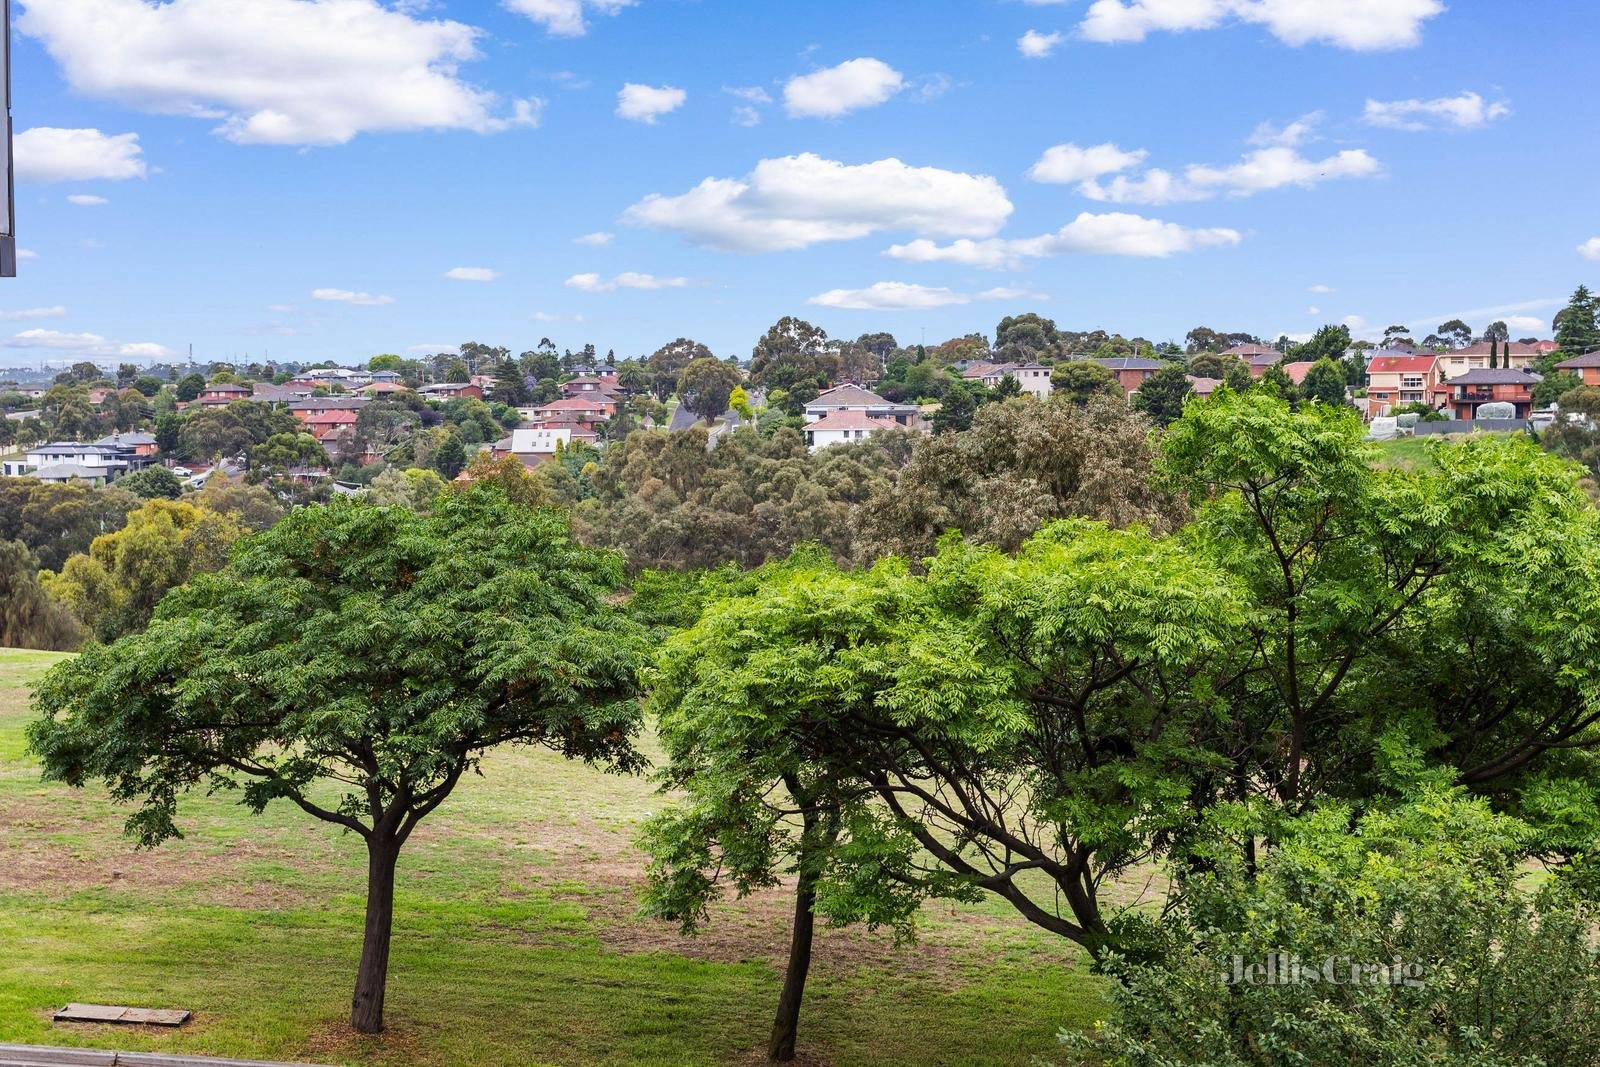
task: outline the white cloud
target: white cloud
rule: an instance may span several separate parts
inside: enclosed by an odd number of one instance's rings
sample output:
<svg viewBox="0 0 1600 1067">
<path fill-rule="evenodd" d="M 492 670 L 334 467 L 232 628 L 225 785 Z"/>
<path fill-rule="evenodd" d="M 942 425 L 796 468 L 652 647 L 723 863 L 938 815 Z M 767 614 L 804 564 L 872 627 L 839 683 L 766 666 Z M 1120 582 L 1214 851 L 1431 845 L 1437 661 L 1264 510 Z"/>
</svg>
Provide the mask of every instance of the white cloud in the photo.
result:
<svg viewBox="0 0 1600 1067">
<path fill-rule="evenodd" d="M 591 247 L 601 247 L 611 244 L 615 237 L 612 233 L 604 231 L 596 231 L 574 238 L 574 242 Z"/>
<path fill-rule="evenodd" d="M 759 125 L 762 121 L 762 114 L 756 107 L 745 105 L 736 105 L 732 111 L 733 121 L 738 125 L 746 127 L 753 127 Z"/>
<path fill-rule="evenodd" d="M 1525 333 L 1535 333 L 1544 331 L 1547 327 L 1544 319 L 1538 317 L 1525 315 L 1510 315 L 1502 319 L 1509 329 Z"/>
<path fill-rule="evenodd" d="M 78 129 L 35 127 L 16 134 L 14 144 L 15 178 L 19 182 L 85 181 L 90 180 L 122 180 L 145 177 L 148 172 L 137 133 L 108 135 L 94 128 Z"/>
<path fill-rule="evenodd" d="M 654 87 L 636 83 L 628 83 L 618 92 L 616 114 L 625 119 L 653 125 L 658 117 L 676 110 L 685 102 L 687 95 L 685 90 L 670 86 Z"/>
<path fill-rule="evenodd" d="M 819 242 L 860 238 L 884 230 L 906 230 L 938 237 L 985 237 L 997 232 L 1014 209 L 1003 187 L 991 177 L 929 167 L 912 167 L 893 157 L 862 165 L 850 165 L 808 154 L 763 160 L 744 178 L 708 178 L 681 196 L 651 195 L 628 208 L 623 219 L 632 224 L 678 232 L 695 243 L 733 251 L 762 252 L 804 248 Z"/>
<path fill-rule="evenodd" d="M 1063 35 L 1059 32 L 1051 32 L 1044 35 L 1030 28 L 1017 41 L 1017 49 L 1025 58 L 1036 59 L 1045 58 L 1052 54 L 1063 40 Z"/>
<path fill-rule="evenodd" d="M 1503 101 L 1488 102 L 1476 92 L 1466 91 L 1456 96 L 1430 99 L 1411 99 L 1387 102 L 1370 99 L 1366 101 L 1363 117 L 1371 125 L 1410 131 L 1418 131 L 1434 128 L 1474 129 L 1511 114 L 1510 105 Z"/>
<path fill-rule="evenodd" d="M 1336 292 L 1334 288 L 1325 284 L 1318 283 L 1307 287 L 1307 291 L 1316 294 L 1330 294 Z"/>
<path fill-rule="evenodd" d="M 551 36 L 582 37 L 588 30 L 585 13 L 612 15 L 635 4 L 637 0 L 504 0 L 505 6 L 512 11 L 525 16 L 544 26 Z"/>
<path fill-rule="evenodd" d="M 17 248 L 17 258 L 19 261 L 30 260 L 35 260 L 39 258 L 37 252 L 31 249 L 23 248 Z"/>
<path fill-rule="evenodd" d="M 881 104 L 900 92 L 905 83 L 901 73 L 876 58 L 857 58 L 829 68 L 791 78 L 784 87 L 785 108 L 790 117 L 837 117 L 852 111 Z"/>
<path fill-rule="evenodd" d="M 110 203 L 106 197 L 90 194 L 69 194 L 65 199 L 70 203 L 80 206 L 101 206 Z"/>
<path fill-rule="evenodd" d="M 1248 139 L 1249 144 L 1266 147 L 1295 147 L 1312 140 L 1316 140 L 1315 130 L 1324 118 L 1324 112 L 1314 110 L 1280 127 L 1264 121 L 1258 125 Z"/>
<path fill-rule="evenodd" d="M 488 282 L 496 280 L 499 276 L 498 272 L 492 268 L 482 267 L 455 267 L 446 272 L 444 276 L 452 280 L 476 282 Z"/>
<path fill-rule="evenodd" d="M 564 281 L 566 286 L 590 293 L 610 292 L 619 289 L 655 290 L 686 287 L 690 284 L 689 279 L 682 277 L 661 277 L 646 273 L 632 272 L 623 272 L 606 281 L 599 274 L 590 272 L 573 275 Z"/>
<path fill-rule="evenodd" d="M 1045 299 L 1042 295 L 1021 289 L 1000 287 L 973 294 L 959 292 L 946 288 L 899 282 L 879 282 L 862 289 L 834 289 L 809 298 L 808 304 L 841 309 L 890 311 L 897 310 L 925 310 L 971 303 L 976 300 Z"/>
<path fill-rule="evenodd" d="M 0 342 L 0 347 L 15 349 L 45 349 L 88 357 L 167 358 L 175 354 L 170 348 L 153 342 L 112 342 L 100 335 L 92 333 L 71 333 L 37 328 L 20 332 L 12 337 Z"/>
<path fill-rule="evenodd" d="M 747 127 L 752 127 L 760 124 L 762 120 L 761 107 L 772 103 L 772 97 L 761 85 L 747 87 L 724 87 L 723 92 L 745 102 L 734 106 L 732 110 L 733 120 L 736 124 Z"/>
<path fill-rule="evenodd" d="M 1361 51 L 1410 47 L 1419 43 L 1422 23 L 1446 9 L 1442 0 L 1094 0 L 1078 29 L 1086 39 L 1106 43 L 1137 42 L 1152 32 L 1178 32 L 1211 29 L 1233 20 L 1262 25 L 1282 42 L 1294 46 L 1318 42 Z"/>
<path fill-rule="evenodd" d="M 1106 183 L 1090 180 L 1082 183 L 1079 190 L 1087 198 L 1115 203 L 1159 204 L 1210 199 L 1221 194 L 1240 198 L 1290 185 L 1309 187 L 1334 179 L 1375 177 L 1382 171 L 1378 161 L 1362 149 L 1343 150 L 1322 160 L 1310 160 L 1289 147 L 1262 148 L 1246 155 L 1239 163 L 1224 168 L 1191 163 L 1180 176 L 1156 167 L 1136 177 L 1118 176 Z"/>
<path fill-rule="evenodd" d="M 1025 259 L 1069 254 L 1085 254 L 1161 258 L 1209 247 L 1238 245 L 1242 238 L 1236 230 L 1222 228 L 1190 228 L 1161 220 L 1120 212 L 1097 214 L 1085 212 L 1054 233 L 1028 238 L 974 240 L 960 240 L 941 246 L 926 238 L 890 247 L 885 254 L 893 258 L 914 262 L 946 262 L 988 269 L 1014 268 Z"/>
<path fill-rule="evenodd" d="M 1314 316 L 1321 314 L 1321 309 L 1314 305 L 1307 308 L 1307 314 Z"/>
<path fill-rule="evenodd" d="M 1026 300 L 1043 301 L 1049 299 L 1048 294 L 1020 287 L 1009 287 L 1003 286 L 989 289 L 975 294 L 977 300 L 995 300 L 999 301 L 1018 300 Z"/>
<path fill-rule="evenodd" d="M 1147 157 L 1146 150 L 1125 151 L 1110 142 L 1084 148 L 1070 142 L 1049 147 L 1026 173 L 1033 181 L 1053 183 L 1069 183 L 1089 180 L 1137 166 Z"/>
<path fill-rule="evenodd" d="M 371 0 L 111 0 L 30 0 L 18 21 L 19 31 L 42 42 L 75 92 L 159 113 L 191 116 L 216 121 L 215 132 L 238 143 L 339 145 L 364 132 L 461 128 L 486 133 L 537 122 L 538 100 L 515 101 L 509 114 L 497 114 L 498 97 L 459 78 L 460 65 L 477 57 L 479 30 L 453 20 L 419 19 Z"/>
<path fill-rule="evenodd" d="M 1589 239 L 1578 246 L 1577 251 L 1580 256 L 1593 261 L 1600 261 L 1600 235 Z"/>
<path fill-rule="evenodd" d="M 340 302 L 361 306 L 385 306 L 394 303 L 394 299 L 387 295 L 380 295 L 335 288 L 319 288 L 312 291 L 311 296 L 315 299 L 323 301 Z"/>
<path fill-rule="evenodd" d="M 12 321 L 45 318 L 55 318 L 64 317 L 67 313 L 67 309 L 63 306 L 52 306 L 0 311 L 0 320 Z"/>
</svg>

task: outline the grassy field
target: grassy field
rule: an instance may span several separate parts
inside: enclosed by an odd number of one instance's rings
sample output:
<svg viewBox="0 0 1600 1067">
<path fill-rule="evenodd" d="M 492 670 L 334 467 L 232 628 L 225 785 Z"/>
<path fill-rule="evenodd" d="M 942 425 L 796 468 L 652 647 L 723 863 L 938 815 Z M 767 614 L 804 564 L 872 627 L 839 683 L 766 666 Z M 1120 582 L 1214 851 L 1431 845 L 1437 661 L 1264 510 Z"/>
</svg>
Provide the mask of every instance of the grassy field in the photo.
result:
<svg viewBox="0 0 1600 1067">
<path fill-rule="evenodd" d="M 643 863 L 631 843 L 641 819 L 662 802 L 647 781 L 603 775 L 544 753 L 499 753 L 418 831 L 402 858 L 385 1035 L 361 1039 L 343 1026 L 359 947 L 365 857 L 357 840 L 282 806 L 256 818 L 224 797 L 193 796 L 180 811 L 186 838 L 140 853 L 120 834 L 124 813 L 98 792 L 42 783 L 22 740 L 30 683 L 60 656 L 0 649 L 0 1040 L 358 1064 L 734 1064 L 759 1062 L 786 947 L 787 898 L 779 891 L 722 908 L 699 939 L 633 916 Z M 1089 1024 L 1103 1013 L 1102 986 L 1074 951 L 993 905 L 928 908 L 920 944 L 898 951 L 887 938 L 854 930 L 820 932 L 800 1035 L 806 1063 L 846 1065 L 977 1065 L 1059 1060 L 1055 1031 Z M 53 1025 L 48 1013 L 69 1000 L 192 1009 L 196 1019 L 176 1033 Z"/>
</svg>

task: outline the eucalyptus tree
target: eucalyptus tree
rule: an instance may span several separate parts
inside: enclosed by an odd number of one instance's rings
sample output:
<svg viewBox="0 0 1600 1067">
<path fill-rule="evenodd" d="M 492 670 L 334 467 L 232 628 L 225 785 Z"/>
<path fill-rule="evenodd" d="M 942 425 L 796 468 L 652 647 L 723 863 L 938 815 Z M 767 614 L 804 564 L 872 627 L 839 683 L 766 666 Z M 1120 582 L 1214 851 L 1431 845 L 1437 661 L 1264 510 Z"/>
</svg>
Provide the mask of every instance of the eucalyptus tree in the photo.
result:
<svg viewBox="0 0 1600 1067">
<path fill-rule="evenodd" d="M 608 598 L 622 576 L 617 558 L 575 545 L 561 513 L 516 506 L 494 487 L 441 495 L 429 513 L 344 502 L 300 509 L 242 544 L 224 572 L 199 576 L 165 598 L 147 631 L 107 645 L 94 645 L 48 672 L 37 691 L 28 738 L 48 777 L 76 786 L 103 778 L 115 799 L 138 804 L 126 826 L 144 847 L 176 836 L 179 797 L 195 786 L 232 791 L 253 812 L 281 799 L 362 839 L 368 854 L 366 919 L 351 1014 L 355 1030 L 381 1031 L 393 916 L 396 862 L 412 832 L 496 746 L 532 744 L 617 771 L 638 770 L 636 680 L 642 633 Z"/>
</svg>

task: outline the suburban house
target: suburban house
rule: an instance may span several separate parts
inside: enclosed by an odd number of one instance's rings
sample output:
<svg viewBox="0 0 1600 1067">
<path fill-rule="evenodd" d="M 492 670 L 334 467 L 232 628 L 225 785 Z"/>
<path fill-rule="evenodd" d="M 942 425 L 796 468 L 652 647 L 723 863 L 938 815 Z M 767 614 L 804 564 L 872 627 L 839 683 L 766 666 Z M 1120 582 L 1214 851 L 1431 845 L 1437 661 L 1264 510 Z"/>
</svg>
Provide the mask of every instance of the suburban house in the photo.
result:
<svg viewBox="0 0 1600 1067">
<path fill-rule="evenodd" d="M 1220 353 L 1224 357 L 1237 358 L 1245 364 L 1254 378 L 1261 378 L 1269 368 L 1284 359 L 1284 353 L 1273 347 L 1252 343 L 1236 345 Z"/>
<path fill-rule="evenodd" d="M 968 364 L 962 372 L 963 379 L 979 381 L 987 387 L 995 388 L 1007 377 L 1013 377 L 1024 392 L 1042 400 L 1048 397 L 1053 389 L 1051 378 L 1052 367 L 1034 362 L 1026 363 L 1004 363 L 998 364 L 979 361 Z"/>
<path fill-rule="evenodd" d="M 209 383 L 201 391 L 196 400 L 204 407 L 223 407 L 235 401 L 251 399 L 252 388 L 236 383 Z"/>
<path fill-rule="evenodd" d="M 126 455 L 131 450 L 132 456 L 141 458 L 154 456 L 158 449 L 157 439 L 152 434 L 136 432 L 126 432 L 109 435 L 93 443 L 97 446 L 108 447 Z"/>
<path fill-rule="evenodd" d="M 1469 421 L 1477 418 L 1476 412 L 1484 404 L 1502 402 L 1512 404 L 1515 419 L 1527 419 L 1531 413 L 1533 404 L 1532 388 L 1541 380 L 1539 375 L 1516 369 L 1496 368 L 1477 368 L 1447 380 L 1448 402 L 1454 410 L 1456 418 Z"/>
<path fill-rule="evenodd" d="M 1387 354 L 1372 357 L 1367 363 L 1366 413 L 1369 418 L 1386 415 L 1395 408 L 1415 403 L 1436 404 L 1435 391 L 1440 382 L 1438 357 L 1430 355 L 1409 355 Z"/>
<path fill-rule="evenodd" d="M 513 430 L 511 435 L 494 443 L 491 451 L 495 459 L 513 455 L 526 466 L 536 466 L 553 458 L 559 449 L 571 448 L 576 444 L 595 444 L 599 436 L 592 426 L 574 421 L 560 421 L 519 426 Z"/>
<path fill-rule="evenodd" d="M 469 382 L 463 383 L 438 383 L 423 386 L 417 391 L 428 399 L 447 399 L 461 396 L 482 400 L 484 396 L 482 386 Z"/>
<path fill-rule="evenodd" d="M 808 432 L 811 424 L 842 412 L 856 412 L 901 428 L 922 429 L 923 425 L 920 409 L 915 405 L 894 403 L 863 387 L 851 383 L 830 388 L 805 405 L 804 414 Z"/>
<path fill-rule="evenodd" d="M 574 378 L 561 384 L 560 388 L 564 398 L 570 398 L 604 396 L 614 400 L 621 390 L 616 375 L 585 375 Z"/>
<path fill-rule="evenodd" d="M 396 381 L 375 381 L 360 388 L 359 392 L 365 395 L 378 396 L 406 391 L 405 386 Z"/>
<path fill-rule="evenodd" d="M 309 432 L 321 443 L 327 445 L 330 440 L 346 432 L 353 434 L 358 417 L 358 412 L 351 410 L 327 410 L 296 413 Z"/>
<path fill-rule="evenodd" d="M 1583 385 L 1590 386 L 1600 385 L 1600 350 L 1559 362 L 1555 366 L 1555 370 L 1564 370 L 1573 372 L 1579 377 Z"/>
<path fill-rule="evenodd" d="M 253 385 L 250 399 L 260 403 L 284 404 L 311 396 L 314 386 L 287 384 L 280 386 L 264 382 L 258 382 Z"/>
<path fill-rule="evenodd" d="M 56 442 L 34 446 L 19 459 L 13 457 L 0 464 L 0 472 L 7 476 L 28 476 L 50 482 L 65 482 L 77 479 L 103 485 L 126 473 L 146 467 L 153 463 L 154 439 L 150 438 L 147 452 L 139 453 L 144 445 L 129 439 L 119 444 Z M 128 434 L 124 438 L 145 438 L 149 436 Z"/>
<path fill-rule="evenodd" d="M 891 418 L 872 415 L 863 410 L 854 408 L 841 408 L 834 410 L 820 418 L 807 422 L 803 429 L 807 447 L 811 452 L 835 445 L 862 441 L 878 430 L 898 430 L 907 428 L 905 424 L 897 422 Z"/>
<path fill-rule="evenodd" d="M 1186 375 L 1191 387 L 1191 392 L 1195 395 L 1203 397 L 1208 396 L 1218 388 L 1224 384 L 1221 379 Z"/>
<path fill-rule="evenodd" d="M 1442 353 L 1439 357 L 1441 364 L 1441 375 L 1444 380 L 1451 380 L 1473 369 L 1489 369 L 1490 351 L 1490 342 L 1479 342 L 1468 347 Z M 1526 370 L 1545 352 L 1540 344 L 1526 344 L 1519 342 L 1507 342 L 1498 346 L 1497 365 L 1502 369 Z"/>
<path fill-rule="evenodd" d="M 585 422 L 604 421 L 616 413 L 617 403 L 615 399 L 595 394 L 590 396 L 567 398 L 518 409 L 520 414 L 529 421 L 542 421 L 563 420 Z"/>
<path fill-rule="evenodd" d="M 1125 394 L 1135 392 L 1144 381 L 1159 371 L 1173 365 L 1162 361 L 1144 357 L 1122 356 L 1095 359 L 1095 361 L 1112 372 Z"/>
</svg>

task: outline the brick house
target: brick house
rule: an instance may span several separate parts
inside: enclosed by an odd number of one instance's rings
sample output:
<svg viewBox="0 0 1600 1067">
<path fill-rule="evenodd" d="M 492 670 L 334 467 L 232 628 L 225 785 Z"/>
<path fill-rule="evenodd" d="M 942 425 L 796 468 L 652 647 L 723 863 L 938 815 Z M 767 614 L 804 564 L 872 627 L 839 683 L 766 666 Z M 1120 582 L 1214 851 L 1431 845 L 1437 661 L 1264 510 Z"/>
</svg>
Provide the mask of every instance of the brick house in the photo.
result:
<svg viewBox="0 0 1600 1067">
<path fill-rule="evenodd" d="M 1111 371 L 1125 394 L 1136 391 L 1144 381 L 1159 371 L 1173 365 L 1162 361 L 1143 357 L 1125 356 L 1119 357 L 1100 358 L 1093 361 Z"/>
<path fill-rule="evenodd" d="M 1584 386 L 1600 386 L 1600 350 L 1568 359 L 1555 364 L 1555 369 L 1571 371 L 1579 377 Z"/>
<path fill-rule="evenodd" d="M 1532 393 L 1534 387 L 1540 380 L 1540 376 L 1522 370 L 1503 368 L 1478 368 L 1447 380 L 1448 400 L 1458 419 L 1474 421 L 1478 409 L 1484 404 L 1498 402 L 1509 403 L 1514 407 L 1514 418 L 1527 419 L 1531 413 L 1533 405 Z"/>
<path fill-rule="evenodd" d="M 1369 418 L 1385 415 L 1394 408 L 1415 403 L 1437 404 L 1436 388 L 1440 382 L 1439 358 L 1431 355 L 1386 355 L 1372 357 L 1367 364 L 1368 383 L 1366 397 L 1366 413 Z"/>
</svg>

